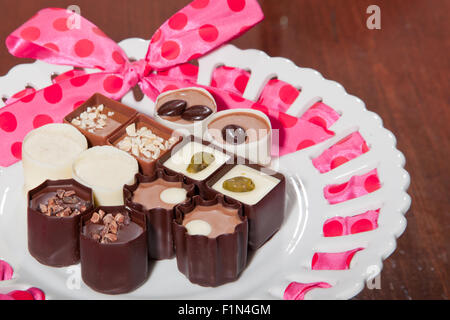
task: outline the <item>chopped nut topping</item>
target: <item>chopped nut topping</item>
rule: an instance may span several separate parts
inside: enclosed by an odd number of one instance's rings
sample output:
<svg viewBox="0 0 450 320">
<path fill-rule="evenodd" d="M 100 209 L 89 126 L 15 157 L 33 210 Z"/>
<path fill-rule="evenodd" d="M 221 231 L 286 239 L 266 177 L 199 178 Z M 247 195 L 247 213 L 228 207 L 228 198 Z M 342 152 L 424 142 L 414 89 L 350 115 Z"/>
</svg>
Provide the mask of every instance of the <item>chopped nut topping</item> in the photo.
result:
<svg viewBox="0 0 450 320">
<path fill-rule="evenodd" d="M 58 189 L 55 196 L 49 198 L 46 203 L 39 203 L 39 211 L 43 214 L 49 216 L 66 217 L 78 215 L 87 210 L 86 202 L 77 196 L 75 191 L 71 190 L 67 191 L 62 189 Z"/>
<path fill-rule="evenodd" d="M 166 140 L 160 137 L 155 134 L 148 128 L 144 126 L 137 130 L 136 129 L 136 125 L 137 124 L 133 123 L 126 128 L 127 136 L 123 139 L 117 144 L 118 148 L 124 151 L 128 152 L 137 157 L 142 156 L 146 158 L 155 160 L 159 158 L 161 152 L 170 149 L 179 139 L 176 137 L 172 137 Z"/>
<path fill-rule="evenodd" d="M 102 113 L 104 110 L 104 106 L 105 105 L 101 104 L 96 107 L 89 107 L 76 118 L 72 119 L 71 124 L 86 130 L 91 133 L 94 133 L 98 129 L 103 129 L 106 125 L 106 120 L 114 115 L 114 112 L 109 111 L 107 114 Z"/>
<path fill-rule="evenodd" d="M 118 212 L 115 216 L 109 213 L 107 214 L 102 210 L 97 211 L 99 212 L 94 212 L 91 217 L 90 222 L 97 224 L 102 224 L 103 228 L 94 233 L 90 235 L 92 239 L 100 243 L 109 243 L 117 241 L 117 235 L 120 229 L 124 226 L 130 224 L 130 218 L 127 212 L 123 214 Z"/>
</svg>

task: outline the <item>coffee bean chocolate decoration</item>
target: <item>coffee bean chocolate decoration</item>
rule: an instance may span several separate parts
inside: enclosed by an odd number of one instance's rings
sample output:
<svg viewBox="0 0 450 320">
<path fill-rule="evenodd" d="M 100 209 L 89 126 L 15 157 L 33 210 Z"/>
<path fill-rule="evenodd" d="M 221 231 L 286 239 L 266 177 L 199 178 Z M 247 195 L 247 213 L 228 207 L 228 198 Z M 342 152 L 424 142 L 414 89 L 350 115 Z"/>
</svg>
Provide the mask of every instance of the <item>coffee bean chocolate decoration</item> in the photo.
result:
<svg viewBox="0 0 450 320">
<path fill-rule="evenodd" d="M 202 105 L 196 105 L 188 108 L 182 113 L 181 118 L 188 121 L 199 121 L 203 120 L 213 113 L 213 112 L 209 107 Z"/>
<path fill-rule="evenodd" d="M 237 125 L 232 124 L 225 126 L 222 130 L 222 136 L 225 142 L 230 143 L 237 144 L 241 144 L 245 142 L 247 138 L 247 137 L 245 129 Z"/>
<path fill-rule="evenodd" d="M 187 102 L 183 100 L 170 100 L 162 105 L 158 110 L 157 112 L 159 116 L 170 116 L 168 117 L 178 116 L 182 115 L 185 110 L 187 106 Z"/>
</svg>

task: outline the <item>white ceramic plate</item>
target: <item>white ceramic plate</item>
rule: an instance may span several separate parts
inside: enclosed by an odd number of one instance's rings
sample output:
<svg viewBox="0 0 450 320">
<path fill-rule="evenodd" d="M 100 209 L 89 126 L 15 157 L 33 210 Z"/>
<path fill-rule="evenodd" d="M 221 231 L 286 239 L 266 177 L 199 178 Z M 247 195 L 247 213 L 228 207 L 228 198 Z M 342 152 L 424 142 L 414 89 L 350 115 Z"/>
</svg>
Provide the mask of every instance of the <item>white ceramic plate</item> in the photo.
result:
<svg viewBox="0 0 450 320">
<path fill-rule="evenodd" d="M 215 288 L 204 288 L 190 283 L 177 269 L 175 259 L 156 263 L 147 282 L 137 290 L 129 294 L 116 296 L 103 295 L 95 292 L 82 283 L 79 265 L 66 268 L 52 268 L 41 265 L 31 257 L 27 250 L 26 209 L 25 199 L 22 189 L 23 176 L 21 162 L 7 168 L 0 168 L 0 258 L 11 263 L 15 271 L 14 279 L 0 283 L 0 293 L 12 287 L 37 286 L 45 291 L 48 298 L 61 299 L 124 299 L 281 299 L 286 286 L 292 281 L 307 283 L 322 281 L 327 282 L 333 287 L 325 289 L 315 289 L 306 294 L 305 299 L 348 299 L 360 292 L 366 281 L 378 275 L 382 267 L 382 262 L 395 250 L 397 237 L 401 235 L 407 225 L 404 216 L 410 205 L 410 198 L 405 191 L 409 185 L 409 175 L 404 169 L 405 157 L 395 148 L 396 140 L 392 133 L 385 129 L 379 116 L 367 110 L 361 100 L 348 94 L 340 84 L 325 79 L 315 70 L 297 67 L 289 60 L 282 58 L 273 58 L 258 50 L 241 50 L 231 45 L 227 45 L 200 59 L 199 84 L 208 85 L 214 68 L 221 64 L 251 70 L 251 76 L 244 94 L 247 99 L 256 100 L 266 82 L 275 76 L 301 89 L 301 94 L 287 112 L 298 117 L 314 103 L 321 100 L 343 115 L 330 129 L 336 133 L 334 137 L 317 145 L 280 158 L 279 170 L 287 176 L 287 215 L 280 231 L 254 255 L 238 281 Z M 311 158 L 354 131 L 359 131 L 370 147 L 370 151 L 325 174 L 321 174 L 312 166 Z M 6 76 L 0 78 L 1 94 L 9 96 L 21 90 L 29 84 L 36 88 L 42 88 L 50 84 L 50 74 L 70 71 L 70 67 L 50 65 L 42 62 L 15 66 Z M 365 196 L 338 204 L 330 206 L 323 196 L 323 186 L 346 182 L 351 176 L 365 173 L 377 167 L 382 188 Z M 372 231 L 345 236 L 329 238 L 323 237 L 322 228 L 324 221 L 335 216 L 348 216 L 380 208 L 379 227 Z M 336 271 L 313 271 L 310 266 L 314 252 L 341 252 L 359 247 L 366 248 L 356 253 L 348 270 Z M 135 38 L 122 41 L 120 45 L 130 57 L 138 59 L 144 57 L 149 42 Z M 132 94 L 128 93 L 122 101 L 144 113 L 152 114 L 153 102 L 146 97 L 140 102 L 135 101 Z"/>
</svg>

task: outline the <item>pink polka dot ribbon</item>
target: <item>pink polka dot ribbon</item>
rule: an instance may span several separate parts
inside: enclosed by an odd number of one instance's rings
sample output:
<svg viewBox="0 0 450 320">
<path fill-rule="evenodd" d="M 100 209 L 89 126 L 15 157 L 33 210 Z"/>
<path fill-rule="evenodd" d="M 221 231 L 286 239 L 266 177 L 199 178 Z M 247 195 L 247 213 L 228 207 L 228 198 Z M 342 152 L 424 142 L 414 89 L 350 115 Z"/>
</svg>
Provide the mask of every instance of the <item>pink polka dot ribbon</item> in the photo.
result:
<svg viewBox="0 0 450 320">
<path fill-rule="evenodd" d="M 350 250 L 343 252 L 330 253 L 320 252 L 316 252 L 312 258 L 311 267 L 312 270 L 345 270 L 349 269 L 351 261 L 354 255 L 359 251 L 365 248 L 358 248 Z"/>
<path fill-rule="evenodd" d="M 311 290 L 317 288 L 329 288 L 332 286 L 331 285 L 325 282 L 303 283 L 295 282 L 291 282 L 286 288 L 284 292 L 283 299 L 286 300 L 303 300 L 306 294 L 307 293 Z"/>
<path fill-rule="evenodd" d="M 325 173 L 369 151 L 369 149 L 365 141 L 359 133 L 360 132 L 354 132 L 338 142 L 326 150 L 320 155 L 312 160 L 314 166 L 318 169 L 320 173 Z M 310 120 L 316 118 L 314 115 Z"/>
<path fill-rule="evenodd" d="M 14 290 L 5 294 L 0 294 L 0 300 L 45 300 L 45 294 L 41 289 L 33 287 L 30 288 L 26 290 Z"/>
<path fill-rule="evenodd" d="M 347 217 L 334 217 L 326 220 L 323 226 L 323 233 L 324 237 L 333 237 L 354 234 L 368 231 L 376 229 L 378 227 L 378 223 L 379 209 L 375 210 L 369 210 L 361 214 L 356 215 Z"/>
<path fill-rule="evenodd" d="M 340 184 L 329 185 L 324 188 L 324 196 L 330 204 L 335 204 L 363 196 L 369 193 L 371 193 L 381 188 L 381 184 L 378 176 L 377 169 L 374 169 L 369 172 L 365 174 L 352 176 L 350 180 L 344 183 Z"/>
<path fill-rule="evenodd" d="M 257 0 L 195 0 L 168 19 L 155 33 L 151 39 L 146 57 L 140 61 L 130 62 L 124 51 L 94 24 L 70 11 L 58 8 L 43 9 L 7 37 L 6 45 L 11 54 L 18 57 L 37 59 L 53 64 L 99 69 L 103 72 L 88 74 L 75 70 L 53 79 L 53 85 L 40 90 L 26 89 L 16 94 L 7 101 L 7 105 L 0 110 L 0 166 L 8 166 L 21 159 L 21 148 L 22 140 L 29 131 L 44 124 L 52 122 L 62 122 L 64 116 L 97 92 L 114 99 L 119 99 L 138 83 L 144 93 L 154 100 L 162 91 L 151 85 L 151 78 L 174 67 L 183 74 L 184 81 L 196 81 L 195 70 L 185 63 L 203 55 L 245 32 L 264 18 Z M 158 73 L 150 72 L 155 69 Z"/>
<path fill-rule="evenodd" d="M 11 280 L 13 276 L 13 269 L 6 261 L 2 260 L 0 260 L 0 281 Z"/>
</svg>

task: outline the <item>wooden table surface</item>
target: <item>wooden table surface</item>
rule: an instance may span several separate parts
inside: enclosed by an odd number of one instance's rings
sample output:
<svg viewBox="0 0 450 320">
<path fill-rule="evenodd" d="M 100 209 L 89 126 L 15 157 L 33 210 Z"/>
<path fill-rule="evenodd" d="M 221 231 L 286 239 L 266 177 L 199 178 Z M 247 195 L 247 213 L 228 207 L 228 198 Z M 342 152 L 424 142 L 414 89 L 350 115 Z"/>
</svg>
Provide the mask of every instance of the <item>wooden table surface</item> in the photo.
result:
<svg viewBox="0 0 450 320">
<path fill-rule="evenodd" d="M 450 295 L 449 259 L 450 229 L 449 177 L 450 103 L 449 73 L 450 31 L 450 0 L 260 0 L 266 18 L 263 22 L 232 43 L 241 48 L 261 49 L 271 56 L 286 57 L 298 65 L 318 70 L 324 77 L 341 83 L 348 92 L 361 98 L 369 109 L 380 115 L 386 128 L 395 133 L 399 149 L 406 155 L 406 168 L 411 176 L 410 194 L 412 198 L 412 205 L 407 215 L 408 227 L 398 241 L 398 248 L 385 262 L 381 277 L 381 289 L 364 289 L 355 299 L 448 299 Z M 74 0 L 67 1 L 34 0 L 0 0 L 3 17 L 0 23 L 0 75 L 4 74 L 13 66 L 25 60 L 12 57 L 7 51 L 4 42 L 5 37 L 41 8 L 53 6 L 65 7 L 74 3 L 80 7 L 82 15 L 94 22 L 115 41 L 131 37 L 149 38 L 158 26 L 189 1 L 183 0 Z M 369 30 L 366 26 L 367 6 L 377 4 L 381 10 L 381 30 Z"/>
</svg>

